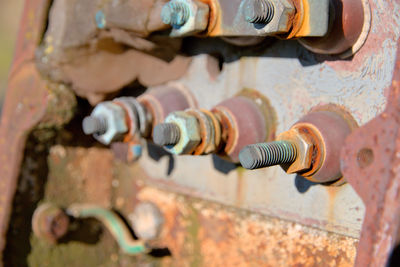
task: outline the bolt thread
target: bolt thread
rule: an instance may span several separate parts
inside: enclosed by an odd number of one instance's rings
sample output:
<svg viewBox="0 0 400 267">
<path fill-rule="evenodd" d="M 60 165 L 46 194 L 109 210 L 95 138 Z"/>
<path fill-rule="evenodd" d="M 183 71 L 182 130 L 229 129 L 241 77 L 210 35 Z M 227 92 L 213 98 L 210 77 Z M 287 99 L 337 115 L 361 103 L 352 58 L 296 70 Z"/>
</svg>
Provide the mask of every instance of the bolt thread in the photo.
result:
<svg viewBox="0 0 400 267">
<path fill-rule="evenodd" d="M 163 123 L 155 126 L 153 133 L 153 140 L 155 144 L 162 146 L 171 146 L 175 145 L 179 142 L 180 138 L 180 129 L 176 124 L 170 123 Z"/>
<path fill-rule="evenodd" d="M 241 163 L 244 168 L 252 170 L 277 165 L 294 162 L 297 156 L 296 146 L 290 142 L 286 141 L 277 141 L 275 142 L 265 143 L 250 145 L 245 147 L 240 153 L 239 158 Z"/>
<path fill-rule="evenodd" d="M 162 20 L 165 24 L 169 24 L 176 27 L 179 27 L 183 25 L 189 20 L 190 14 L 190 9 L 186 3 L 182 2 L 181 2 L 172 1 L 166 4 L 165 4 L 162 10 L 161 17 L 162 15 Z"/>
<path fill-rule="evenodd" d="M 108 127 L 106 119 L 102 117 L 98 117 L 90 116 L 84 119 L 82 125 L 83 130 L 86 135 L 90 135 L 95 134 L 101 135 L 105 133 L 106 133 Z"/>
<path fill-rule="evenodd" d="M 269 0 L 250 0 L 248 4 L 245 5 L 245 18 L 249 23 L 260 24 L 268 24 L 273 19 L 274 13 L 274 7 L 273 3 Z"/>
</svg>

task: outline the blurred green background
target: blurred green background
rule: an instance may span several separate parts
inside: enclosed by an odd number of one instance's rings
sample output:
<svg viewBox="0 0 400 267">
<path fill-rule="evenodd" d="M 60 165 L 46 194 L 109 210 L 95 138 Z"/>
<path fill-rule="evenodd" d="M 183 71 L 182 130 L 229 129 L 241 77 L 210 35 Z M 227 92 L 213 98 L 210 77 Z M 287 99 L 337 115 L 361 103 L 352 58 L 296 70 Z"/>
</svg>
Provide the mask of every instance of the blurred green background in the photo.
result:
<svg viewBox="0 0 400 267">
<path fill-rule="evenodd" d="M 5 90 L 6 88 L 8 75 L 11 65 L 14 53 L 14 48 L 15 42 L 17 35 L 18 27 L 21 15 L 22 14 L 23 0 L 0 0 L 0 95 L 1 103 L 3 102 Z"/>
</svg>

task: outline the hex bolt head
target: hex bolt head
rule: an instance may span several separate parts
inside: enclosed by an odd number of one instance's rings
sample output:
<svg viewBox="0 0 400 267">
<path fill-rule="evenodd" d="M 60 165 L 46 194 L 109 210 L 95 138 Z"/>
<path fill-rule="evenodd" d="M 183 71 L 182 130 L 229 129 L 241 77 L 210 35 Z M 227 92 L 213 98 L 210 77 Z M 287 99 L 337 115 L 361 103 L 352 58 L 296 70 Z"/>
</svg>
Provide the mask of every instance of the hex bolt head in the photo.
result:
<svg viewBox="0 0 400 267">
<path fill-rule="evenodd" d="M 98 141 L 105 145 L 109 145 L 113 142 L 121 140 L 123 136 L 127 134 L 129 130 L 130 124 L 128 126 L 127 113 L 124 107 L 116 103 L 107 101 L 101 103 L 96 106 L 90 115 L 91 119 L 85 119 L 83 123 L 83 127 L 85 132 L 89 133 L 94 131 L 93 136 Z"/>
<path fill-rule="evenodd" d="M 175 145 L 179 142 L 180 138 L 180 130 L 179 126 L 173 123 L 163 123 L 155 126 L 153 133 L 153 139 L 154 143 L 160 146 L 168 146 Z"/>
<path fill-rule="evenodd" d="M 163 226 L 165 221 L 164 217 L 161 211 L 154 203 L 148 202 L 144 202 L 137 205 L 133 213 L 129 215 L 130 222 L 135 233 L 140 239 L 145 240 L 153 240 L 157 239 L 162 231 Z"/>
<path fill-rule="evenodd" d="M 66 235 L 68 231 L 70 222 L 68 217 L 65 212 L 56 206 L 47 203 L 39 206 L 35 211 L 33 215 L 32 222 L 32 226 L 34 234 L 39 238 L 47 241 L 53 244 Z"/>
<path fill-rule="evenodd" d="M 165 24 L 168 24 L 175 28 L 178 28 L 183 25 L 189 20 L 190 14 L 190 8 L 187 4 L 187 3 L 175 1 L 172 1 L 168 3 L 163 6 L 161 14 L 162 20 Z"/>
<path fill-rule="evenodd" d="M 241 151 L 239 155 L 239 159 L 241 163 L 244 168 L 252 170 L 267 167 L 284 164 L 290 163 L 294 162 L 297 156 L 297 151 L 296 147 L 293 143 L 286 141 L 275 141 L 275 142 L 256 144 L 247 146 Z"/>
<path fill-rule="evenodd" d="M 245 0 L 244 4 L 244 8 L 243 10 L 246 21 L 250 23 L 259 24 L 267 24 L 273 19 L 274 13 L 274 7 L 273 3 L 269 0 Z"/>
<path fill-rule="evenodd" d="M 88 135 L 96 134 L 100 135 L 104 134 L 107 130 L 107 122 L 105 118 L 101 117 L 87 116 L 89 117 L 84 118 L 83 122 L 82 123 L 82 127 L 85 134 Z"/>
</svg>

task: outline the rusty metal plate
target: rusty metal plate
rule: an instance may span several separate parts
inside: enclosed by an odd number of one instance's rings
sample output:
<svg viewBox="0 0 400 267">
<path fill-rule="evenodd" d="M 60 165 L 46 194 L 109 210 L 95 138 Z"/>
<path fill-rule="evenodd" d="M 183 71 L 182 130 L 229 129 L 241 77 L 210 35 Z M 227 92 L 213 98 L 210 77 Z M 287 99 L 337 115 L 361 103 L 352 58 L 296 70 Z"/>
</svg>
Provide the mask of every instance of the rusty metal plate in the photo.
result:
<svg viewBox="0 0 400 267">
<path fill-rule="evenodd" d="M 341 105 L 352 114 L 359 125 L 363 125 L 383 111 L 386 103 L 387 89 L 391 83 L 399 34 L 397 11 L 400 7 L 398 2 L 370 1 L 373 12 L 373 24 L 368 40 L 358 54 L 348 60 L 315 55 L 298 46 L 295 42 L 276 42 L 272 46 L 253 52 L 225 52 L 224 57 L 230 57 L 220 73 L 209 73 L 207 69 L 208 56 L 201 55 L 194 58 L 187 75 L 179 80 L 196 95 L 201 108 L 211 108 L 228 97 L 236 94 L 244 88 L 258 89 L 269 99 L 276 111 L 278 119 L 277 134 L 287 130 L 313 107 L 329 103 Z M 365 209 L 363 203 L 349 184 L 339 187 L 328 187 L 309 183 L 297 176 L 289 176 L 278 167 L 254 171 L 243 171 L 212 157 L 168 157 L 153 159 L 145 156 L 140 163 L 148 175 L 164 183 L 169 190 L 180 191 L 176 185 L 182 186 L 184 190 L 203 198 L 289 220 L 354 237 L 359 237 Z"/>
<path fill-rule="evenodd" d="M 146 182 L 173 193 L 167 193 L 157 189 L 132 185 L 123 199 L 117 194 L 112 196 L 110 186 L 115 186 L 115 180 L 106 182 L 102 188 L 106 194 L 99 195 L 102 191 L 92 190 L 98 185 L 93 178 L 105 174 L 109 180 L 112 157 L 106 159 L 109 168 L 94 174 L 90 167 L 71 174 L 75 178 L 81 175 L 89 177 L 80 201 L 102 202 L 128 212 L 124 207 L 125 201 L 150 200 L 159 201 L 160 207 L 171 201 L 171 207 L 178 211 L 166 210 L 171 222 L 164 237 L 176 257 L 190 255 L 191 263 L 208 264 L 213 258 L 214 249 L 224 255 L 229 255 L 233 243 L 246 248 L 243 254 L 267 258 L 251 261 L 239 252 L 232 253 L 232 265 L 246 261 L 261 264 L 268 262 L 276 252 L 265 246 L 249 228 L 261 231 L 277 227 L 277 231 L 264 231 L 273 241 L 284 240 L 279 246 L 287 248 L 281 255 L 306 255 L 308 259 L 273 259 L 274 265 L 315 264 L 328 262 L 342 266 L 351 265 L 365 212 L 367 216 L 364 224 L 357 264 L 379 266 L 383 264 L 397 240 L 399 220 L 397 170 L 398 154 L 398 72 L 392 84 L 397 48 L 400 2 L 371 0 L 373 23 L 369 37 L 363 48 L 351 60 L 313 55 L 294 41 L 282 41 L 255 49 L 228 49 L 220 40 L 185 40 L 186 46 L 194 56 L 187 74 L 178 80 L 192 91 L 202 108 L 210 108 L 245 88 L 257 89 L 267 97 L 277 112 L 277 134 L 287 130 L 313 107 L 329 103 L 341 105 L 352 114 L 359 125 L 364 125 L 384 110 L 387 95 L 392 101 L 382 115 L 352 136 L 343 158 L 345 177 L 350 183 L 339 187 L 329 187 L 310 183 L 299 177 L 286 175 L 279 167 L 247 172 L 216 157 L 174 157 L 149 145 L 147 155 L 140 160 L 141 169 L 134 165 L 134 172 L 128 172 L 128 179 L 140 175 L 147 178 Z M 0 186 L 5 193 L 0 199 L 1 250 L 4 245 L 10 211 L 27 134 L 38 123 L 48 119 L 48 103 L 51 98 L 51 91 L 39 75 L 33 62 L 34 52 L 40 40 L 49 1 L 27 1 L 15 62 L 11 73 L 9 89 L 0 132 L 0 150 L 4 152 L 0 169 Z M 196 216 L 189 225 L 202 224 L 193 228 L 195 238 L 194 247 L 185 248 L 185 238 L 192 228 L 183 230 L 187 214 Z M 225 63 L 220 73 L 216 67 L 210 72 L 210 58 L 202 53 L 223 53 Z M 192 205 L 180 194 L 220 203 L 204 205 L 201 201 Z M 56 202 L 58 189 L 49 189 L 47 198 Z M 218 212 L 221 203 L 235 208 Z M 314 244 L 317 239 L 323 247 L 330 244 L 325 250 L 317 249 Z M 117 166 L 114 170 L 120 179 L 123 166 Z M 255 251 L 248 240 L 261 242 Z M 249 211 L 257 213 L 259 217 L 253 223 Z M 294 247 L 289 246 L 294 236 L 300 239 Z M 372 165 L 371 154 L 382 157 Z M 202 259 L 196 258 L 195 250 L 202 250 Z M 319 253 L 335 255 L 330 258 L 318 257 Z M 75 159 L 82 158 L 88 151 L 83 150 Z M 93 159 L 83 164 L 95 166 Z M 230 237 L 222 240 L 213 234 Z M 220 229 L 216 227 L 225 223 L 228 227 Z M 285 224 L 281 219 L 296 222 Z M 333 232 L 333 238 L 323 231 Z M 317 238 L 321 235 L 326 235 L 322 241 Z M 363 178 L 368 179 L 367 183 L 360 183 Z M 240 237 L 250 234 L 249 239 Z M 193 41 L 201 44 L 191 46 Z M 312 226 L 321 230 L 311 230 Z"/>
<path fill-rule="evenodd" d="M 63 263 L 72 266 L 81 266 L 83 257 L 87 266 L 123 266 L 160 264 L 159 266 L 335 266 L 352 266 L 356 252 L 357 239 L 338 235 L 315 229 L 306 226 L 237 209 L 179 194 L 157 189 L 157 183 L 151 183 L 139 166 L 129 166 L 116 162 L 109 150 L 97 148 L 80 148 L 57 145 L 52 147 L 48 158 L 49 168 L 49 179 L 46 187 L 44 200 L 65 207 L 74 203 L 96 203 L 108 207 L 113 206 L 129 219 L 138 203 L 150 202 L 156 204 L 164 215 L 165 223 L 158 241 L 152 242 L 152 246 L 169 251 L 163 255 L 172 257 L 151 258 L 145 255 L 130 257 L 120 251 L 106 230 L 95 239 L 100 227 L 94 223 L 88 234 L 76 239 L 83 230 L 78 230 L 67 239 L 71 241 L 53 247 L 49 246 L 45 241 L 32 237 L 30 241 L 32 248 L 27 262 L 33 266 L 52 266 Z M 98 186 L 94 190 L 93 182 Z M 89 245 L 92 239 L 97 240 Z"/>
</svg>

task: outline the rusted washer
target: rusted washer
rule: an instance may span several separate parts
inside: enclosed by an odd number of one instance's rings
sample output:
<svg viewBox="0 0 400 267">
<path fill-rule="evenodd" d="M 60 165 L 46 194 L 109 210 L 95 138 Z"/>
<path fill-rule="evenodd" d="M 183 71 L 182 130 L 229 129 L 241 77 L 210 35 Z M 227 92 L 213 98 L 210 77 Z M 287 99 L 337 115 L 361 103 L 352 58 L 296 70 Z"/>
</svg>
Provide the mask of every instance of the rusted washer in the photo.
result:
<svg viewBox="0 0 400 267">
<path fill-rule="evenodd" d="M 209 19 L 207 29 L 205 32 L 201 33 L 200 33 L 197 35 L 203 36 L 207 36 L 211 35 L 210 33 L 214 31 L 215 28 L 220 20 L 220 12 L 221 12 L 219 4 L 217 0 L 198 0 L 208 5 L 210 9 L 209 12 Z"/>
<path fill-rule="evenodd" d="M 186 111 L 186 113 L 193 116 L 197 118 L 200 128 L 201 143 L 196 148 L 193 153 L 195 155 L 202 155 L 211 153 L 216 151 L 218 147 L 219 140 L 216 139 L 219 134 L 220 137 L 220 128 L 219 124 L 214 124 L 215 117 L 211 113 L 204 110 L 191 109 Z"/>
<path fill-rule="evenodd" d="M 45 240 L 53 244 L 57 242 L 61 238 L 68 232 L 69 224 L 69 218 L 64 211 L 57 207 L 53 205 L 45 203 L 39 206 L 35 211 L 33 215 L 32 222 L 32 229 L 34 233 L 37 237 Z"/>
<path fill-rule="evenodd" d="M 329 33 L 325 37 L 319 38 L 304 38 L 299 40 L 302 45 L 313 52 L 321 54 L 340 54 L 344 53 L 341 57 L 347 57 L 357 52 L 362 46 L 367 38 L 370 29 L 371 21 L 371 12 L 369 2 L 368 0 L 344 0 L 340 1 L 331 1 L 330 12 L 332 17 L 334 18 L 330 25 Z"/>
<path fill-rule="evenodd" d="M 140 121 L 136 105 L 132 102 L 137 101 L 133 98 L 129 97 L 122 97 L 120 98 L 114 99 L 113 102 L 121 106 L 125 111 L 127 116 L 126 115 L 126 120 L 128 127 L 129 130 L 124 139 L 126 139 L 123 141 L 129 141 L 129 139 L 133 139 L 133 138 L 137 133 L 139 129 L 140 132 Z"/>
<path fill-rule="evenodd" d="M 314 149 L 312 157 L 312 165 L 311 169 L 299 174 L 312 181 L 320 183 L 326 183 L 336 181 L 342 177 L 342 174 L 340 168 L 340 154 L 346 138 L 351 133 L 353 129 L 357 127 L 354 120 L 348 114 L 333 106 L 326 106 L 313 111 L 307 115 L 292 127 L 297 129 L 301 132 L 310 136 L 314 142 Z"/>
<path fill-rule="evenodd" d="M 223 102 L 214 108 L 213 112 L 217 113 L 222 127 L 222 138 L 225 143 L 223 154 L 224 156 L 228 156 L 233 162 L 239 162 L 239 153 L 246 145 L 263 142 L 267 141 L 268 134 L 266 124 L 266 119 L 258 106 L 250 98 L 242 96 L 237 96 Z"/>
<path fill-rule="evenodd" d="M 138 98 L 138 102 L 144 106 L 152 115 L 153 120 L 152 123 L 152 129 L 156 125 L 163 122 L 168 115 L 169 114 L 175 111 L 179 111 L 197 107 L 196 101 L 193 95 L 186 89 L 182 85 L 175 83 L 170 83 L 169 85 L 163 86 L 153 88 L 147 93 L 143 95 Z"/>
</svg>

